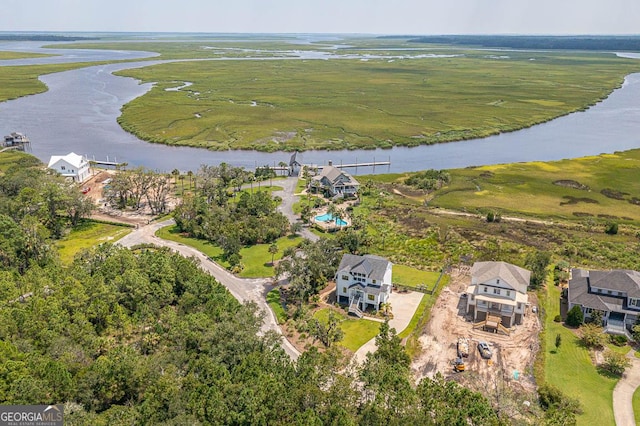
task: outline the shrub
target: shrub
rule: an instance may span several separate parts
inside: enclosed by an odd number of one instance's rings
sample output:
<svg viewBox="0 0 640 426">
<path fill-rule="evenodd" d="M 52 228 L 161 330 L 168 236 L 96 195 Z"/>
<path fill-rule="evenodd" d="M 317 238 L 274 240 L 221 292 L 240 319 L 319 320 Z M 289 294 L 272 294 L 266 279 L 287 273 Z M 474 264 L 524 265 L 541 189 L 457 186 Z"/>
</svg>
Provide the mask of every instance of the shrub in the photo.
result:
<svg viewBox="0 0 640 426">
<path fill-rule="evenodd" d="M 487 212 L 487 216 L 486 218 L 487 222 L 494 222 L 495 218 L 495 214 L 493 212 L 489 212 L 488 214 Z"/>
<path fill-rule="evenodd" d="M 582 326 L 581 325 L 580 329 L 582 337 L 581 339 L 583 343 L 586 347 L 595 348 L 600 348 L 604 346 L 604 340 L 605 336 L 602 328 L 594 324 L 586 324 Z"/>
<path fill-rule="evenodd" d="M 621 347 L 626 345 L 628 341 L 627 337 L 623 335 L 610 335 L 609 337 L 609 341 L 613 344 L 619 347 Z"/>
<path fill-rule="evenodd" d="M 627 359 L 625 355 L 612 351 L 607 351 L 604 356 L 605 360 L 601 367 L 613 374 L 618 375 L 622 375 L 626 369 L 631 365 L 631 361 Z"/>
<path fill-rule="evenodd" d="M 605 233 L 611 235 L 616 235 L 618 232 L 618 224 L 615 222 L 609 222 L 608 224 L 607 222 L 605 229 Z"/>
<path fill-rule="evenodd" d="M 579 401 L 566 395 L 555 386 L 548 384 L 544 384 L 538 388 L 539 403 L 544 410 L 555 409 L 566 411 L 576 414 L 582 413 Z"/>
<path fill-rule="evenodd" d="M 562 322 L 562 320 L 561 315 L 556 315 L 554 318 L 554 322 Z"/>
<path fill-rule="evenodd" d="M 567 315 L 566 324 L 573 327 L 577 327 L 581 325 L 584 321 L 584 316 L 581 309 L 579 305 L 574 305 L 569 311 Z"/>
</svg>

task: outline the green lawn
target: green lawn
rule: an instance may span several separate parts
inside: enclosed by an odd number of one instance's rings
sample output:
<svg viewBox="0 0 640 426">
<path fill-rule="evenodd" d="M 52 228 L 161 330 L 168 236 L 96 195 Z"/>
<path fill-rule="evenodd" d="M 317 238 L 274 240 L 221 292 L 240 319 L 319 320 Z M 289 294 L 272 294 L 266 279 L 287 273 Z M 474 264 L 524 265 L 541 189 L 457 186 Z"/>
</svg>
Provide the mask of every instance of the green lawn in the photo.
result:
<svg viewBox="0 0 640 426">
<path fill-rule="evenodd" d="M 634 393 L 632 403 L 633 401 L 633 408 L 635 416 L 635 420 L 636 424 L 640 424 L 640 388 L 638 388 Z"/>
<path fill-rule="evenodd" d="M 241 277 L 248 278 L 271 277 L 274 273 L 274 269 L 271 265 L 271 255 L 268 251 L 270 244 L 259 244 L 251 247 L 245 247 L 240 250 L 241 262 L 245 267 L 239 275 Z M 161 238 L 181 243 L 192 247 L 204 253 L 211 258 L 224 267 L 229 269 L 229 264 L 222 259 L 223 250 L 219 247 L 209 242 L 199 239 L 186 237 L 180 234 L 178 227 L 174 225 L 162 228 L 156 232 L 156 235 Z M 276 241 L 279 250 L 274 257 L 274 261 L 281 259 L 285 249 L 289 247 L 296 246 L 302 239 L 302 237 L 296 236 L 285 236 Z"/>
<path fill-rule="evenodd" d="M 56 246 L 61 259 L 62 263 L 67 265 L 72 263 L 75 255 L 83 249 L 89 248 L 103 242 L 115 242 L 133 230 L 129 227 L 90 221 L 85 221 L 67 235 L 62 239 L 56 242 Z"/>
<path fill-rule="evenodd" d="M 266 298 L 267 302 L 274 313 L 279 324 L 283 324 L 287 321 L 287 316 L 285 311 L 281 303 L 280 298 L 280 292 L 278 288 L 275 288 L 268 293 Z"/>
<path fill-rule="evenodd" d="M 617 380 L 599 374 L 591 361 L 589 351 L 580 345 L 579 340 L 572 331 L 553 321 L 554 316 L 559 313 L 559 303 L 560 292 L 557 286 L 549 286 L 546 309 L 545 336 L 546 340 L 545 359 L 545 380 L 560 389 L 566 394 L 580 401 L 584 413 L 576 417 L 579 425 L 615 425 L 612 404 L 612 393 Z M 558 333 L 562 336 L 562 343 L 559 351 L 555 351 L 555 338 Z"/>
<path fill-rule="evenodd" d="M 340 328 L 344 331 L 344 339 L 337 344 L 343 346 L 353 352 L 357 351 L 361 346 L 376 336 L 379 332 L 380 326 L 380 322 L 363 319 L 352 319 L 347 317 L 346 315 L 342 315 L 344 319 L 340 324 Z M 314 317 L 321 321 L 328 321 L 329 308 L 325 308 L 319 310 L 314 313 Z"/>
<path fill-rule="evenodd" d="M 415 268 L 398 264 L 393 264 L 393 281 L 394 283 L 402 286 L 413 287 L 423 286 L 428 289 L 432 289 L 441 273 L 439 272 L 425 271 Z"/>
</svg>

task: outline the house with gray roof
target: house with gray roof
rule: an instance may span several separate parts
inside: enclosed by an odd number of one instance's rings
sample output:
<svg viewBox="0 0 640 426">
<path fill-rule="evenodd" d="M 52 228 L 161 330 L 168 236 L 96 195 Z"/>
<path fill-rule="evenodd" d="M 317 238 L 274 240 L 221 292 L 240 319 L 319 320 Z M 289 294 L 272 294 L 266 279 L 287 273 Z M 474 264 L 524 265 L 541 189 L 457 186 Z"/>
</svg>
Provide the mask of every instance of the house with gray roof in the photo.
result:
<svg viewBox="0 0 640 426">
<path fill-rule="evenodd" d="M 640 314 L 640 272 L 629 270 L 613 270 L 603 271 L 595 270 L 573 269 L 567 291 L 568 305 L 569 309 L 577 305 L 581 308 L 585 318 L 589 318 L 594 311 L 601 311 L 604 329 L 607 333 L 629 335 L 628 332 L 635 324 Z"/>
<path fill-rule="evenodd" d="M 474 322 L 491 321 L 487 325 L 497 329 L 499 325 L 507 327 L 522 323 L 525 314 L 528 301 L 527 289 L 530 281 L 531 272 L 523 268 L 504 262 L 487 261 L 487 262 L 475 262 L 471 269 L 471 282 L 466 291 L 467 301 L 466 312 L 473 317 Z"/>
<path fill-rule="evenodd" d="M 324 188 L 332 197 L 339 196 L 355 196 L 359 187 L 359 182 L 348 173 L 330 164 L 322 167 L 321 173 L 313 177 L 311 184 L 316 188 Z"/>
<path fill-rule="evenodd" d="M 379 310 L 381 304 L 388 302 L 392 289 L 392 263 L 386 259 L 375 255 L 366 255 L 362 256 L 349 254 L 344 254 L 336 273 L 336 298 L 338 302 L 349 305 L 349 311 L 360 317 L 367 308 Z"/>
</svg>

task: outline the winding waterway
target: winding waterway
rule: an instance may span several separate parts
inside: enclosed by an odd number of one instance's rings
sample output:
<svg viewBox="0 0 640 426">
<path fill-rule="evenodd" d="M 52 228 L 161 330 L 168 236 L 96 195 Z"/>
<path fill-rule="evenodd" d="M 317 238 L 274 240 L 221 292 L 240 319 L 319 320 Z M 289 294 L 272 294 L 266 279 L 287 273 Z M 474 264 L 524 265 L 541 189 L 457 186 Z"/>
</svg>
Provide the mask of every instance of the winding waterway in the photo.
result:
<svg viewBox="0 0 640 426">
<path fill-rule="evenodd" d="M 95 66 L 43 76 L 41 80 L 49 87 L 48 92 L 0 103 L 0 132 L 20 131 L 28 135 L 32 142 L 33 153 L 45 162 L 53 155 L 65 154 L 72 151 L 94 159 L 117 161 L 161 171 L 180 170 L 197 170 L 201 164 L 216 164 L 223 162 L 248 168 L 289 160 L 290 152 L 265 153 L 253 151 L 211 151 L 196 148 L 176 147 L 147 143 L 124 131 L 116 122 L 122 106 L 151 89 L 151 84 L 140 85 L 135 79 L 112 76 L 114 71 L 155 64 L 160 60 Z M 546 161 L 640 148 L 640 73 L 628 76 L 622 88 L 613 92 L 607 99 L 586 111 L 576 113 L 530 128 L 486 138 L 410 148 L 400 147 L 385 150 L 309 151 L 302 153 L 305 163 L 324 164 L 331 160 L 336 164 L 390 159 L 392 166 L 375 168 L 375 172 L 401 172 L 437 168 L 456 168 L 479 165 L 540 160 Z M 0 61 L 0 65 L 126 59 L 133 59 L 154 56 L 148 52 L 43 50 L 37 51 L 59 54 L 66 59 L 56 57 Z M 277 59 L 326 58 L 332 56 L 325 52 L 290 51 L 297 56 Z M 27 51 L 37 45 L 19 44 L 0 44 L 0 50 L 14 50 Z M 372 168 L 359 168 L 357 173 L 372 173 Z"/>
</svg>

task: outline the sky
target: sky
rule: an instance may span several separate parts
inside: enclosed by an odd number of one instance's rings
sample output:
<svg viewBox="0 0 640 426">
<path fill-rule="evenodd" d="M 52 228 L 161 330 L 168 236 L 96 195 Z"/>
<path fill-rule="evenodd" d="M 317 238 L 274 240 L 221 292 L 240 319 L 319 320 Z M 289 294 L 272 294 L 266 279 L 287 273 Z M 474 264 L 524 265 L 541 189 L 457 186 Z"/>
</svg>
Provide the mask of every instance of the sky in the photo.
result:
<svg viewBox="0 0 640 426">
<path fill-rule="evenodd" d="M 2 0 L 2 23 L 0 31 L 175 32 L 288 33 L 349 33 L 372 34 L 554 34 L 560 35 L 581 34 L 640 34 L 640 0 L 179 0 Z"/>
</svg>

